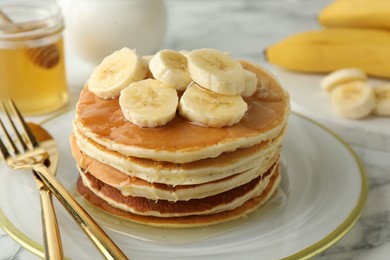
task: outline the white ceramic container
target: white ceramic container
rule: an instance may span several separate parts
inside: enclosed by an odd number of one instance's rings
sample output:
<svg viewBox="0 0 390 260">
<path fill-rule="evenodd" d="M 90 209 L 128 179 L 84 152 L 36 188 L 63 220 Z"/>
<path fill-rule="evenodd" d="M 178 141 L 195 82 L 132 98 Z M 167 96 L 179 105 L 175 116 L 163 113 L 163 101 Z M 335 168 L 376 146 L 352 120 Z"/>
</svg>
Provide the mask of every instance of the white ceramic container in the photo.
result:
<svg viewBox="0 0 390 260">
<path fill-rule="evenodd" d="M 123 47 L 128 47 L 136 50 L 141 55 L 145 55 L 155 53 L 160 47 L 164 39 L 166 28 L 166 8 L 163 0 L 63 0 L 59 0 L 58 3 L 62 7 L 65 19 L 65 35 L 68 45 L 76 55 L 93 65 L 97 65 L 106 56 L 114 51 Z"/>
</svg>

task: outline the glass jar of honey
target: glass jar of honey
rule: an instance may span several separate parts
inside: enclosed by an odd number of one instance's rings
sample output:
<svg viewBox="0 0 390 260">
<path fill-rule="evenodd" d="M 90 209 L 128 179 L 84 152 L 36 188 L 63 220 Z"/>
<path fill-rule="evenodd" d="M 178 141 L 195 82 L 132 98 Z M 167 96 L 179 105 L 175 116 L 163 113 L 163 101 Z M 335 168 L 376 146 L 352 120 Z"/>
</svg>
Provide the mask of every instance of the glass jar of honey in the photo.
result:
<svg viewBox="0 0 390 260">
<path fill-rule="evenodd" d="M 12 98 L 24 115 L 34 115 L 51 112 L 65 105 L 68 101 L 68 95 L 65 71 L 63 41 L 62 35 L 64 27 L 63 19 L 60 8 L 52 2 L 32 1 L 0 1 L 0 100 L 5 101 Z"/>
</svg>

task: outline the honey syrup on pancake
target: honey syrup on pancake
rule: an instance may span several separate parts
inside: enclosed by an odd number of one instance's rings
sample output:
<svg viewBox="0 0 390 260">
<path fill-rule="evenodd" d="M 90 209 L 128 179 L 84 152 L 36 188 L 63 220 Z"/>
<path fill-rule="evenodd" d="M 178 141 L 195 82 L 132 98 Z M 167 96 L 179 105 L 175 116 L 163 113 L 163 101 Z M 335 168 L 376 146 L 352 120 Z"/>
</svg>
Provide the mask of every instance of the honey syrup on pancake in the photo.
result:
<svg viewBox="0 0 390 260">
<path fill-rule="evenodd" d="M 83 129 L 82 131 L 92 132 L 98 139 L 104 139 L 110 142 L 146 149 L 168 151 L 172 152 L 183 151 L 188 151 L 207 148 L 216 144 L 223 143 L 254 136 L 267 132 L 284 123 L 289 112 L 289 98 L 277 80 L 263 68 L 249 62 L 241 61 L 243 68 L 255 73 L 259 79 L 257 92 L 250 97 L 245 99 L 248 105 L 248 110 L 243 118 L 237 123 L 229 127 L 205 127 L 194 124 L 188 121 L 177 114 L 173 120 L 166 125 L 160 127 L 150 128 L 143 128 L 133 124 L 124 119 L 121 109 L 119 105 L 118 98 L 109 100 L 105 100 L 98 97 L 89 90 L 87 84 L 82 91 L 77 105 L 76 118 Z"/>
<path fill-rule="evenodd" d="M 117 99 L 107 100 L 100 99 L 91 92 L 85 87 L 82 91 L 77 109 L 78 119 L 87 129 L 101 138 L 106 138 L 118 143 L 152 149 L 158 149 L 170 151 L 175 151 L 192 147 L 206 147 L 228 140 L 232 140 L 246 136 L 256 135 L 260 132 L 265 132 L 279 125 L 284 119 L 285 108 L 287 104 L 285 99 L 281 99 L 273 102 L 264 101 L 254 95 L 253 97 L 244 99 L 248 104 L 248 111 L 238 124 L 228 127 L 214 128 L 195 125 L 178 115 L 169 123 L 165 126 L 153 128 L 142 128 L 132 124 L 124 119 Z"/>
</svg>

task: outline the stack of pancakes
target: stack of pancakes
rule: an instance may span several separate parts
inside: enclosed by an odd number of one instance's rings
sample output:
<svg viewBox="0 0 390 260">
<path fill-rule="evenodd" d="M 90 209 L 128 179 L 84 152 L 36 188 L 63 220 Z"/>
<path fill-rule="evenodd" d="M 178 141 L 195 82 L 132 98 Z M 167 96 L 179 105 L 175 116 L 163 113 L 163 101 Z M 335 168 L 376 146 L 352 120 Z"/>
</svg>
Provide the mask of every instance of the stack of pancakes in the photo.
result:
<svg viewBox="0 0 390 260">
<path fill-rule="evenodd" d="M 248 105 L 248 110 L 240 122 L 228 127 L 205 127 L 188 121 L 177 114 L 173 120 L 164 126 L 153 128 L 143 128 L 135 125 L 124 119 L 117 98 L 105 100 L 98 97 L 85 86 L 81 94 L 77 106 L 71 139 L 72 151 L 80 170 L 80 176 L 77 187 L 80 194 L 93 204 L 113 214 L 141 223 L 164 227 L 189 227 L 209 225 L 241 217 L 256 209 L 270 198 L 278 186 L 281 179 L 279 161 L 282 140 L 285 134 L 287 118 L 290 112 L 289 97 L 277 80 L 262 68 L 249 62 L 241 62 L 244 68 L 256 74 L 259 80 L 257 92 L 252 96 L 244 99 Z"/>
</svg>

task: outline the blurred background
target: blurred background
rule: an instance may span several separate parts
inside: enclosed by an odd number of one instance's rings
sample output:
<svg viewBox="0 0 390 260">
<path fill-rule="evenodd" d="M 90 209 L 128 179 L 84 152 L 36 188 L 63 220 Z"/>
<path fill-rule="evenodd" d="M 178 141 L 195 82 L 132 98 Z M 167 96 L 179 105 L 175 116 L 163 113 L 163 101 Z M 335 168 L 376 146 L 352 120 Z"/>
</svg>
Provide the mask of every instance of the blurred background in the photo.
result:
<svg viewBox="0 0 390 260">
<path fill-rule="evenodd" d="M 328 96 L 319 89 L 319 82 L 323 75 L 295 74 L 272 65 L 265 60 L 264 50 L 294 34 L 324 28 L 318 21 L 318 15 L 325 7 L 338 0 L 109 0 L 46 0 L 47 2 L 58 3 L 62 9 L 65 25 L 64 32 L 65 68 L 69 97 L 68 109 L 73 109 L 82 88 L 88 79 L 93 69 L 106 55 L 124 46 L 136 49 L 142 55 L 152 54 L 161 49 L 188 50 L 203 48 L 213 48 L 228 52 L 236 59 L 243 59 L 259 63 L 272 71 L 291 92 L 293 103 L 293 109 L 320 121 L 339 134 L 353 145 L 362 159 L 369 175 L 370 191 L 366 210 L 357 224 L 343 239 L 320 255 L 315 259 L 386 259 L 390 250 L 390 207 L 388 200 L 390 193 L 389 159 L 390 141 L 389 118 L 374 117 L 360 121 L 355 121 L 340 119 L 331 112 Z M 0 259 L 36 259 L 32 255 L 17 244 L 0 230 Z M 389 0 L 382 0 L 386 10 L 390 13 Z M 38 121 L 46 117 L 42 116 L 33 118 Z M 375 84 L 380 81 L 370 78 Z M 0 0 L 0 5 L 8 1 Z M 312 99 L 313 103 L 304 103 Z M 301 106 L 308 104 L 314 106 Z"/>
<path fill-rule="evenodd" d="M 317 13 L 331 1 L 327 0 L 226 0 L 215 0 L 211 1 L 205 0 L 166 0 L 148 8 L 160 17 L 157 26 L 161 30 L 155 38 L 157 49 L 189 50 L 206 47 L 218 49 L 228 52 L 235 58 L 251 60 L 266 65 L 263 53 L 266 47 L 294 33 L 320 27 L 316 20 Z M 64 7 L 66 29 L 65 30 L 65 42 L 68 60 L 67 65 L 69 87 L 79 87 L 87 78 L 88 73 L 94 65 L 88 57 L 80 51 L 79 44 L 71 34 L 70 30 L 74 30 L 71 19 L 74 18 L 75 7 L 69 8 L 71 0 L 61 0 L 60 2 Z M 131 29 L 135 37 L 144 26 L 142 22 L 132 23 L 129 17 L 130 24 L 128 32 L 131 36 Z M 96 27 L 97 32 L 101 27 L 101 18 L 92 19 L 92 16 L 88 26 Z M 122 0 L 109 1 L 111 6 Z M 118 36 L 116 41 L 123 42 L 123 36 Z M 91 0 L 82 0 L 74 2 L 91 2 Z M 74 66 L 73 60 L 78 60 L 77 67 Z M 129 45 L 130 48 L 140 49 L 136 46 Z M 165 4 L 166 17 L 164 20 L 164 9 Z M 96 0 L 94 5 L 102 1 Z M 80 24 L 75 27 L 84 28 Z M 82 40 L 88 39 L 85 35 Z M 144 2 L 154 2 L 155 0 L 148 1 Z M 113 20 L 119 18 L 114 16 Z M 162 26 L 166 22 L 166 27 Z M 81 71 L 85 73 L 75 73 Z M 140 54 L 153 54 L 145 53 Z"/>
</svg>

